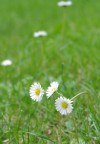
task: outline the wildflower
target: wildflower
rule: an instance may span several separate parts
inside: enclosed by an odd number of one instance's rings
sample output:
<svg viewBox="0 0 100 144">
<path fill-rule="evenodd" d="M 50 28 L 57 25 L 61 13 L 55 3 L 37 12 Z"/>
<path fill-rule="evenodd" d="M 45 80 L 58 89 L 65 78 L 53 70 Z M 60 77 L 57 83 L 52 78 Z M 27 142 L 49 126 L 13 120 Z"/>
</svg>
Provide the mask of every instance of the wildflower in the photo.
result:
<svg viewBox="0 0 100 144">
<path fill-rule="evenodd" d="M 45 31 L 37 31 L 39 32 L 34 32 L 33 36 L 36 37 L 40 37 L 47 36 L 47 32 Z"/>
<path fill-rule="evenodd" d="M 59 3 L 58 1 L 58 6 L 63 7 L 71 6 L 72 5 L 72 1 L 60 1 Z"/>
<path fill-rule="evenodd" d="M 12 63 L 12 61 L 8 59 L 1 62 L 2 67 L 3 66 L 10 66 Z"/>
<path fill-rule="evenodd" d="M 30 96 L 33 100 L 38 102 L 41 101 L 44 93 L 44 91 L 41 86 L 40 83 L 35 82 L 30 88 L 30 93 L 29 91 L 30 95 Z"/>
<path fill-rule="evenodd" d="M 72 106 L 72 101 L 71 100 L 61 96 L 57 99 L 56 98 L 55 104 L 57 112 L 58 110 L 61 114 L 62 115 L 66 115 L 72 112 L 73 107 Z"/>
<path fill-rule="evenodd" d="M 55 81 L 51 83 L 46 92 L 48 98 L 55 92 L 58 90 L 58 86 L 59 86 L 58 82 L 55 82 Z"/>
</svg>

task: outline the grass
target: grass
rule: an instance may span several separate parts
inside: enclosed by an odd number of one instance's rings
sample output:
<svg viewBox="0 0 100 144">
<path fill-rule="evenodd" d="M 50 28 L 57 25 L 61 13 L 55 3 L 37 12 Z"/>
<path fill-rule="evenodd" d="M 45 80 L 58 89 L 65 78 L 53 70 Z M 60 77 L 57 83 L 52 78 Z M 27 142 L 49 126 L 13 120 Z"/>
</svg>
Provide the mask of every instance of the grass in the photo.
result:
<svg viewBox="0 0 100 144">
<path fill-rule="evenodd" d="M 84 2 L 84 0 L 79 1 L 75 0 L 73 2 L 73 6 L 65 9 L 57 7 L 57 0 L 52 1 L 48 0 L 28 0 L 30 1 L 22 0 L 1 0 L 0 9 L 0 62 L 5 59 L 10 59 L 13 61 L 13 65 L 9 67 L 4 67 L 0 66 L 0 137 L 0 143 L 7 144 L 53 144 L 51 143 L 60 144 L 96 144 L 100 144 L 100 94 L 99 83 L 100 79 L 99 74 L 99 59 L 100 61 L 99 40 L 100 28 L 99 19 L 100 18 L 99 7 L 100 1 L 89 0 Z M 77 98 L 74 103 L 74 111 L 68 116 L 63 117 L 55 110 L 54 103 L 54 98 L 48 99 L 44 96 L 43 100 L 40 104 L 35 102 L 30 99 L 29 92 L 30 85 L 35 81 L 39 81 L 46 90 L 50 82 L 55 80 L 59 81 L 60 85 L 59 90 L 65 97 L 70 98 L 82 91 L 87 91 L 87 93 L 82 96 Z M 48 31 L 48 36 L 41 39 L 37 39 L 33 38 L 33 31 L 44 30 Z M 66 14 L 64 19 L 63 20 L 64 14 Z"/>
</svg>

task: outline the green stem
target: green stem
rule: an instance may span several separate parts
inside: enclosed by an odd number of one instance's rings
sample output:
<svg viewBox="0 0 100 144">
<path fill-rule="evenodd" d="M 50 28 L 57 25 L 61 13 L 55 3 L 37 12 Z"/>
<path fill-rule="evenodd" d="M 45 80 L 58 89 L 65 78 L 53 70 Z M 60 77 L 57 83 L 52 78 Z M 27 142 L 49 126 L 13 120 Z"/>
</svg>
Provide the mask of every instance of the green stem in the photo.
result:
<svg viewBox="0 0 100 144">
<path fill-rule="evenodd" d="M 72 98 L 70 99 L 72 100 L 81 95 L 82 94 L 86 93 L 87 92 L 82 92 L 80 93 L 79 93 Z"/>
<path fill-rule="evenodd" d="M 65 26 L 66 14 L 66 12 L 64 8 L 63 10 L 63 14 L 62 18 L 63 16 L 62 21 L 62 27 L 61 31 L 62 41 L 62 45 L 64 42 L 64 38 Z"/>
<path fill-rule="evenodd" d="M 59 119 L 58 132 L 59 130 L 58 135 L 58 144 L 62 144 L 62 119 L 61 115 L 59 115 Z"/>
<path fill-rule="evenodd" d="M 56 91 L 57 94 L 61 96 L 64 96 L 62 94 Z"/>
</svg>

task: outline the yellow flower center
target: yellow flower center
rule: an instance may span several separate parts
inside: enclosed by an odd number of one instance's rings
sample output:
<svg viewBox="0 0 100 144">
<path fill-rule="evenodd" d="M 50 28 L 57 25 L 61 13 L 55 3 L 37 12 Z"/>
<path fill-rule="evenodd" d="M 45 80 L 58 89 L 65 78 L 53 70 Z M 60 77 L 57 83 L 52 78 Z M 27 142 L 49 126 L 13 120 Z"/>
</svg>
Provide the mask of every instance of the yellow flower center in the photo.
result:
<svg viewBox="0 0 100 144">
<path fill-rule="evenodd" d="M 52 91 L 55 91 L 57 89 L 54 87 L 53 86 Z"/>
<path fill-rule="evenodd" d="M 68 106 L 69 105 L 65 102 L 62 102 L 62 106 L 65 110 Z"/>
<path fill-rule="evenodd" d="M 40 93 L 40 89 L 38 87 L 35 91 L 35 94 L 38 96 Z"/>
</svg>

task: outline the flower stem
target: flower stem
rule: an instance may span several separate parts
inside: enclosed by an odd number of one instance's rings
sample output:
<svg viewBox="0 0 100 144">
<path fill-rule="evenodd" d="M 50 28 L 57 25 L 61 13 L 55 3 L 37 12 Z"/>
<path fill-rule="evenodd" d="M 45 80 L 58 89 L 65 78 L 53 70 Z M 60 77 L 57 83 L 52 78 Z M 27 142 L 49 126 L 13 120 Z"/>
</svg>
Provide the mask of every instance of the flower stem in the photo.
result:
<svg viewBox="0 0 100 144">
<path fill-rule="evenodd" d="M 61 33 L 62 39 L 62 45 L 64 41 L 64 37 L 65 27 L 66 15 L 66 13 L 65 8 L 64 10 L 63 8 L 63 13 L 62 26 L 61 32 L 62 34 Z"/>
<path fill-rule="evenodd" d="M 59 115 L 59 119 L 58 132 L 58 144 L 62 144 L 62 119 L 61 115 Z"/>
<path fill-rule="evenodd" d="M 57 94 L 61 96 L 64 96 L 62 94 L 56 91 Z"/>
<path fill-rule="evenodd" d="M 72 98 L 70 99 L 72 100 L 81 95 L 82 94 L 86 93 L 87 92 L 82 92 L 80 93 L 79 93 Z"/>
</svg>

